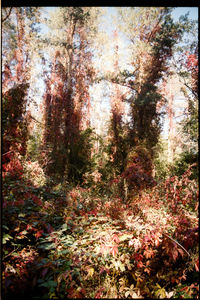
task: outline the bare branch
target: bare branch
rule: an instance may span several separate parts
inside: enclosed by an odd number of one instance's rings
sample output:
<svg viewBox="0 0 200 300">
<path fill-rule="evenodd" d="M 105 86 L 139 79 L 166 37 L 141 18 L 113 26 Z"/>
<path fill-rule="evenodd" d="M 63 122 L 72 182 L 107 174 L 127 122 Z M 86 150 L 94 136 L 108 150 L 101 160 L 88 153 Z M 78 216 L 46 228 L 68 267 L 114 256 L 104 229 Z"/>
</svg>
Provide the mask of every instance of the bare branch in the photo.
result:
<svg viewBox="0 0 200 300">
<path fill-rule="evenodd" d="M 171 237 L 168 235 L 164 233 L 164 235 L 173 241 L 183 249 L 188 255 L 189 256 L 190 256 L 189 252 L 179 243 Z"/>
<path fill-rule="evenodd" d="M 32 116 L 29 117 L 38 123 L 44 126 L 44 124 L 37 120 Z"/>
<path fill-rule="evenodd" d="M 2 18 L 2 23 L 6 21 L 9 17 L 11 13 L 13 7 L 10 7 L 10 9 L 6 17 L 4 18 Z"/>
<path fill-rule="evenodd" d="M 1 155 L 3 156 L 11 152 L 14 152 L 14 150 L 10 150 L 12 151 L 9 151 Z"/>
</svg>

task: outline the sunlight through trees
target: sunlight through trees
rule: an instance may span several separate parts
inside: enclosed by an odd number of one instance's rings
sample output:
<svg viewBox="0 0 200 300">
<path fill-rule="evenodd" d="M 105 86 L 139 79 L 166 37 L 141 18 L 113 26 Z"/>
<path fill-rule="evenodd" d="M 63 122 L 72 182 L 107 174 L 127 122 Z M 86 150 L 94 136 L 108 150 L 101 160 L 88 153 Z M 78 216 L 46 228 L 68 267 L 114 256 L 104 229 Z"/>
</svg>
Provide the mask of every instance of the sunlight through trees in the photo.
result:
<svg viewBox="0 0 200 300">
<path fill-rule="evenodd" d="M 198 200 L 199 196 L 198 181 L 198 21 L 189 17 L 185 7 L 185 14 L 177 18 L 174 7 L 2 7 L 2 196 L 2 289 L 5 299 L 16 296 L 34 298 L 40 297 L 53 299 L 70 298 L 197 298 L 199 291 L 198 273 L 199 269 Z"/>
</svg>

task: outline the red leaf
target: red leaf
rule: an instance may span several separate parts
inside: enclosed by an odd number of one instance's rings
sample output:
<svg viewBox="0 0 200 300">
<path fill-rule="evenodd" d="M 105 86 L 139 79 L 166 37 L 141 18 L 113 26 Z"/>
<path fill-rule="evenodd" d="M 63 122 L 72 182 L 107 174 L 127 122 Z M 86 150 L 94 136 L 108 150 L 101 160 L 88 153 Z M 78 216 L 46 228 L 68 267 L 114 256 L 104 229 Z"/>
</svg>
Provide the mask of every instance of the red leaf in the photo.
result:
<svg viewBox="0 0 200 300">
<path fill-rule="evenodd" d="M 141 254 L 135 253 L 134 257 L 136 261 L 140 261 L 144 258 L 143 257 Z"/>
<path fill-rule="evenodd" d="M 180 253 L 183 258 L 184 255 L 184 251 L 182 249 L 178 248 L 178 252 Z"/>
<path fill-rule="evenodd" d="M 114 242 L 118 243 L 120 242 L 119 238 L 115 233 L 113 236 L 113 241 L 116 241 Z"/>
<path fill-rule="evenodd" d="M 176 260 L 178 256 L 178 251 L 176 250 L 175 249 L 172 253 L 173 260 L 176 261 Z"/>
<path fill-rule="evenodd" d="M 35 235 L 35 237 L 38 239 L 41 235 L 42 237 L 42 233 L 45 231 L 42 230 L 41 230 L 37 231 L 37 233 Z"/>
<path fill-rule="evenodd" d="M 118 249 L 117 245 L 115 245 L 111 248 L 110 253 L 111 254 L 114 256 L 118 253 Z"/>
<path fill-rule="evenodd" d="M 97 298 L 102 298 L 102 292 L 104 289 L 102 286 L 100 289 L 99 288 L 96 294 L 95 297 L 96 298 L 99 299 Z"/>
<path fill-rule="evenodd" d="M 105 270 L 105 268 L 103 266 L 100 270 L 100 274 L 104 272 Z"/>
<path fill-rule="evenodd" d="M 26 230 L 32 229 L 32 226 L 28 224 L 27 225 Z"/>
<path fill-rule="evenodd" d="M 139 261 L 137 264 L 138 269 L 139 268 L 142 268 L 144 266 L 142 262 L 143 261 Z"/>
<path fill-rule="evenodd" d="M 42 206 L 43 202 L 42 204 L 41 198 L 40 200 L 37 196 L 33 195 L 32 194 L 32 199 L 36 205 L 37 203 L 38 206 Z"/>
</svg>

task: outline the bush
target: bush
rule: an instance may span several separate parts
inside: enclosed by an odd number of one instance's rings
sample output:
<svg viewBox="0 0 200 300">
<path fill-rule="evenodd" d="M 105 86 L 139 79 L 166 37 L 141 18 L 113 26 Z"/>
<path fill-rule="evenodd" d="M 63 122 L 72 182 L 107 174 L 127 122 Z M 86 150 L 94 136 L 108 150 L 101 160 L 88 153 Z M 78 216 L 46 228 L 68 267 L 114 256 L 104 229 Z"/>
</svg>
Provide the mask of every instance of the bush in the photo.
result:
<svg viewBox="0 0 200 300">
<path fill-rule="evenodd" d="M 191 179 L 198 179 L 199 172 L 198 167 L 198 153 L 184 152 L 180 155 L 179 159 L 176 160 L 172 168 L 172 172 L 176 175 L 179 176 L 183 175 L 190 165 L 195 164 L 192 169 L 192 172 L 190 176 Z"/>
<path fill-rule="evenodd" d="M 34 186 L 41 186 L 45 185 L 46 181 L 46 178 L 43 170 L 37 161 L 31 162 L 33 161 L 25 161 L 24 166 L 24 176 L 25 180 L 27 180 L 31 182 Z"/>
</svg>

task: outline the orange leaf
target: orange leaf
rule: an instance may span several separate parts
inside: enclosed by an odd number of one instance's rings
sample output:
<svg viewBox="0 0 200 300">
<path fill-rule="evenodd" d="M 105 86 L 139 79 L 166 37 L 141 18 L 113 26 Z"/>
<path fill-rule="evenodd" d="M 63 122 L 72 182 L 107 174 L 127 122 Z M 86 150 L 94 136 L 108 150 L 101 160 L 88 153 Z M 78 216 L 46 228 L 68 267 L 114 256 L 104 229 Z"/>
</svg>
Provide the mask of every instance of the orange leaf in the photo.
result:
<svg viewBox="0 0 200 300">
<path fill-rule="evenodd" d="M 43 230 L 39 230 L 38 232 L 37 230 L 37 234 L 36 232 L 35 237 L 38 239 L 41 235 L 42 237 Z"/>
<path fill-rule="evenodd" d="M 154 251 L 151 249 L 147 249 L 149 250 L 145 250 L 144 253 L 144 254 L 147 259 L 153 257 L 154 255 Z"/>
<path fill-rule="evenodd" d="M 176 261 L 176 260 L 178 256 L 178 251 L 176 250 L 175 249 L 172 253 L 173 260 Z"/>
<path fill-rule="evenodd" d="M 150 274 L 150 269 L 149 268 L 145 268 L 144 271 L 144 272 L 148 272 L 146 273 Z"/>
<path fill-rule="evenodd" d="M 195 263 L 195 268 L 198 273 L 199 271 L 199 263 Z"/>
<path fill-rule="evenodd" d="M 181 249 L 179 248 L 177 249 L 179 253 L 180 253 L 183 258 L 184 254 L 184 251 Z"/>
</svg>

